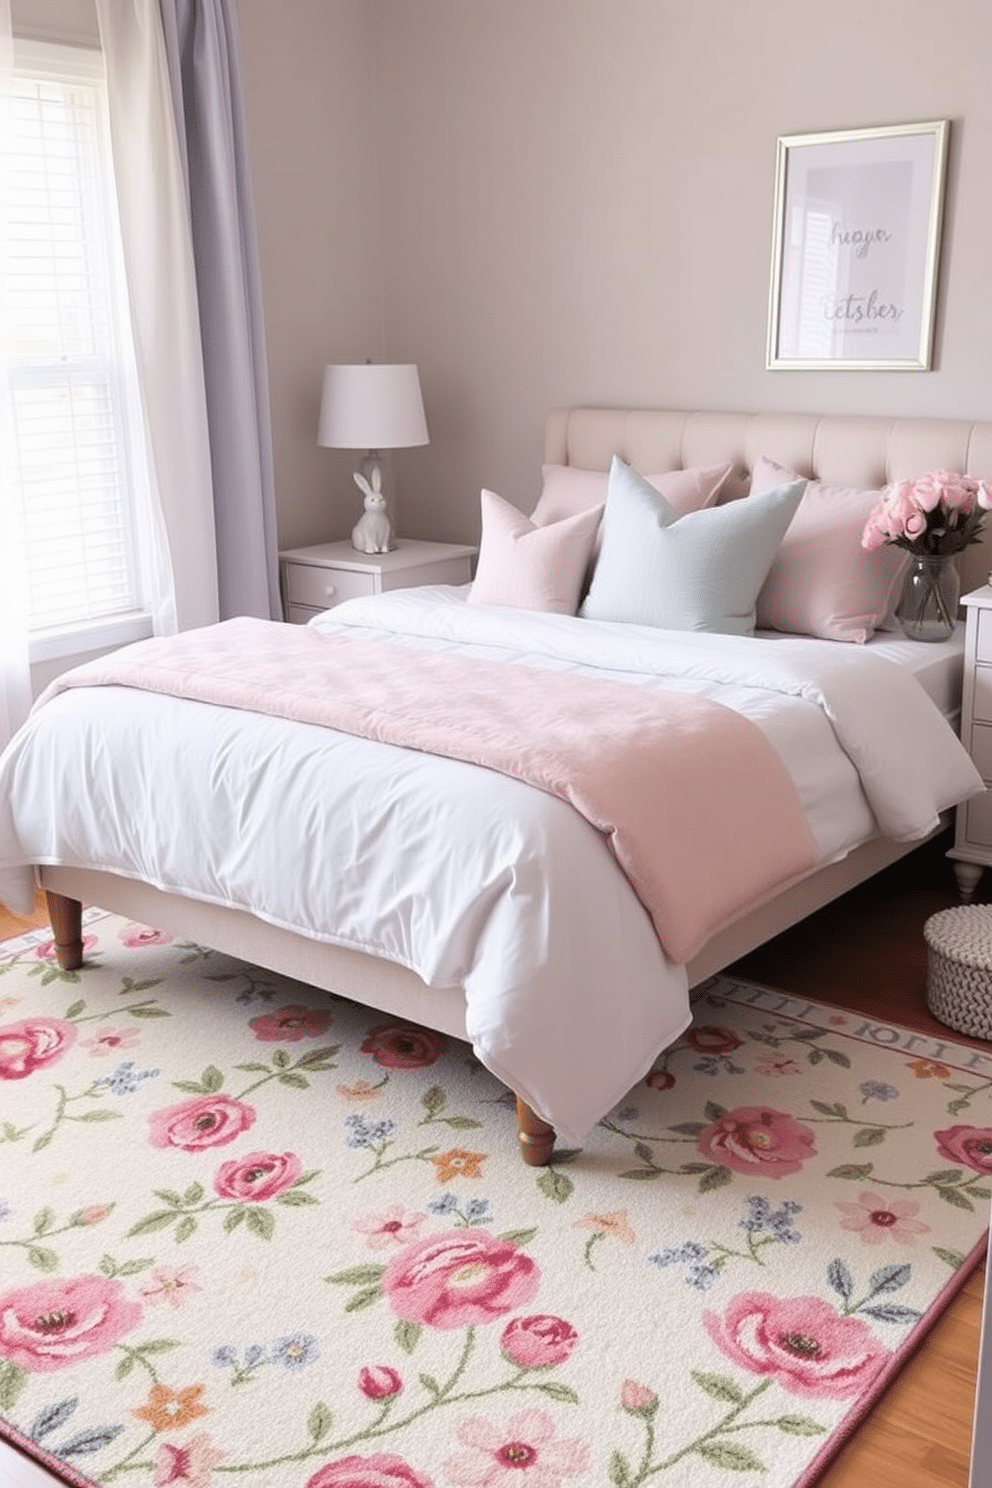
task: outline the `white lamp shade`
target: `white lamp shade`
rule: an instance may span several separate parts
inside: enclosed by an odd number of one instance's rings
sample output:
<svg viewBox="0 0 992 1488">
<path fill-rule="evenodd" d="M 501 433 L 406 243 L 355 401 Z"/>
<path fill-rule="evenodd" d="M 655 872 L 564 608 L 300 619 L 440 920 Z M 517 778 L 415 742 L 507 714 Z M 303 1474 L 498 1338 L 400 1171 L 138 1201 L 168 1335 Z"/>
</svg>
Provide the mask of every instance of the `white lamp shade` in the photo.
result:
<svg viewBox="0 0 992 1488">
<path fill-rule="evenodd" d="M 365 363 L 326 365 L 324 375 L 317 444 L 328 447 L 376 450 L 426 445 L 429 441 L 417 364 L 381 364 Z"/>
</svg>

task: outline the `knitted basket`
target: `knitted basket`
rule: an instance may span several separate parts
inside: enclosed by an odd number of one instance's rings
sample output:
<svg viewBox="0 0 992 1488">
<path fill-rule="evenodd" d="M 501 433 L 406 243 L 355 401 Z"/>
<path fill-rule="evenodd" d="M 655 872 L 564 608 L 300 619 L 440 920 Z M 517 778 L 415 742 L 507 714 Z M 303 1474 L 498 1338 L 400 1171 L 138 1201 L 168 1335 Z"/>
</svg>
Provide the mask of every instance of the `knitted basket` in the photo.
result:
<svg viewBox="0 0 992 1488">
<path fill-rule="evenodd" d="M 968 1036 L 992 1040 L 992 906 L 960 906 L 937 912 L 926 921 L 923 932 L 928 949 L 927 1005 L 934 1016 L 948 1026 Z"/>
</svg>

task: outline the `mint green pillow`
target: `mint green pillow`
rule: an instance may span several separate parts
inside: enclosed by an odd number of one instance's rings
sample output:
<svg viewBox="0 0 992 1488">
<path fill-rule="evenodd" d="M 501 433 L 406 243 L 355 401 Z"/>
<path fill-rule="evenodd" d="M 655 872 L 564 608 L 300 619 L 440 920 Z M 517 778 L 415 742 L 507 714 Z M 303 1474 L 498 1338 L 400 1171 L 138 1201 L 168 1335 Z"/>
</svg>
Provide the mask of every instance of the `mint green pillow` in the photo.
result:
<svg viewBox="0 0 992 1488">
<path fill-rule="evenodd" d="M 583 618 L 654 626 L 662 628 L 746 635 L 754 634 L 756 601 L 781 541 L 802 498 L 807 481 L 798 478 L 764 493 L 679 516 L 657 489 L 615 456 L 609 474 L 600 548 L 588 593 L 579 612 Z"/>
</svg>

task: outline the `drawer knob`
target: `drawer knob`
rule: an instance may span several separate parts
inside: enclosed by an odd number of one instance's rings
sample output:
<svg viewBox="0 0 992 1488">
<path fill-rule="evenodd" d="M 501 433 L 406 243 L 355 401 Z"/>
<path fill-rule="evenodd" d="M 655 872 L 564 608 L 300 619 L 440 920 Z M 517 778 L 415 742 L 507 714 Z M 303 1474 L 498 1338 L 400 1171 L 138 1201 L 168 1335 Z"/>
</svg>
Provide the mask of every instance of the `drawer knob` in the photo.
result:
<svg viewBox="0 0 992 1488">
<path fill-rule="evenodd" d="M 333 597 L 336 591 L 334 584 L 328 584 L 325 588 L 325 593 L 327 597 Z"/>
</svg>

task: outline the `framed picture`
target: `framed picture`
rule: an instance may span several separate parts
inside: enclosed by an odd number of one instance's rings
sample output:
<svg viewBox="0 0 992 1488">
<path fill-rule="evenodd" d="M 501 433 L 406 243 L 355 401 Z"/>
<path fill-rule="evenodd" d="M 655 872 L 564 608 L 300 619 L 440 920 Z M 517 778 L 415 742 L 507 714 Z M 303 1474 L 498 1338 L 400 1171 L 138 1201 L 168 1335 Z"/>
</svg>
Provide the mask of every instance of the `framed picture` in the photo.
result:
<svg viewBox="0 0 992 1488">
<path fill-rule="evenodd" d="M 948 127 L 947 120 L 778 138 L 767 358 L 768 369 L 930 369 Z"/>
</svg>

